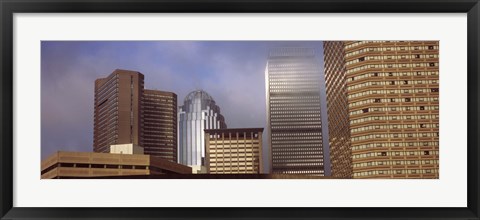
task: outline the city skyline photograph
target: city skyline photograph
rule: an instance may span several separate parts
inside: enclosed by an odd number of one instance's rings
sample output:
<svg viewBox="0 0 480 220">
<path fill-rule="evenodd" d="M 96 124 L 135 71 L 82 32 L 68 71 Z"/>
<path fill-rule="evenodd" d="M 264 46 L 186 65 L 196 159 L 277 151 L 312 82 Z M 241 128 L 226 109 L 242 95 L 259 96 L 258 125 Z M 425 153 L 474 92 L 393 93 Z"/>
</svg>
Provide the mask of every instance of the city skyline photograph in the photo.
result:
<svg viewBox="0 0 480 220">
<path fill-rule="evenodd" d="M 65 178 L 277 178 L 381 178 L 438 178 L 439 90 L 438 41 L 42 41 L 41 48 L 41 138 L 42 179 Z"/>
</svg>

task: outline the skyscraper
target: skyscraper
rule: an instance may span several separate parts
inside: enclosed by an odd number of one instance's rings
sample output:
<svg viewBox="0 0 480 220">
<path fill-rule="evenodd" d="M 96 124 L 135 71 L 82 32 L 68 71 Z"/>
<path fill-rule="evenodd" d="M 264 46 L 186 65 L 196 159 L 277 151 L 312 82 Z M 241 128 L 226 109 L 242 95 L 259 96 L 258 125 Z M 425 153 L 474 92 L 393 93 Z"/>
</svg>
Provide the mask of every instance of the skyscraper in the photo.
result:
<svg viewBox="0 0 480 220">
<path fill-rule="evenodd" d="M 178 142 L 179 146 L 178 159 L 179 163 L 190 166 L 194 169 L 194 172 L 200 170 L 202 167 L 205 168 L 205 129 L 223 129 L 227 127 L 223 116 L 220 112 L 220 107 L 217 106 L 213 98 L 209 94 L 202 90 L 197 90 L 188 94 L 185 99 L 183 105 L 179 107 L 178 114 L 178 126 L 179 130 L 178 135 Z"/>
<path fill-rule="evenodd" d="M 143 96 L 144 84 L 144 78 L 143 74 L 134 71 L 122 70 L 117 69 L 106 78 L 96 79 L 95 84 L 94 117 L 94 131 L 93 146 L 94 152 L 110 152 L 110 145 L 119 144 L 126 144 L 143 145 L 143 139 L 142 126 L 140 117 L 141 107 L 141 97 Z"/>
<path fill-rule="evenodd" d="M 144 92 L 143 102 L 144 136 L 144 153 L 147 154 L 163 158 L 173 162 L 177 162 L 177 96 L 175 93 L 155 90 L 149 90 L 145 89 Z"/>
<path fill-rule="evenodd" d="M 143 148 L 143 153 L 154 156 L 163 158 L 173 162 L 177 162 L 177 98 L 175 93 L 153 90 L 144 90 L 144 75 L 136 71 L 122 70 L 117 69 L 106 78 L 96 79 L 95 84 L 94 130 L 94 152 L 101 152 L 106 153 L 110 152 L 111 146 L 129 144 L 134 148 L 139 147 Z"/>
<path fill-rule="evenodd" d="M 262 173 L 263 164 L 262 157 L 262 138 L 263 128 L 236 128 L 232 129 L 205 129 L 206 157 L 206 162 L 207 172 L 213 174 L 239 174 L 246 173 L 257 174 Z"/>
<path fill-rule="evenodd" d="M 270 148 L 270 169 L 273 174 L 302 174 L 324 176 L 330 174 L 329 156 L 323 156 L 328 154 L 328 146 L 324 146 L 322 133 L 320 85 L 321 73 L 319 61 L 313 48 L 276 48 L 270 51 L 265 73 L 266 81 L 267 117 L 268 141 Z"/>
<path fill-rule="evenodd" d="M 345 74 L 346 70 L 345 62 L 344 41 L 324 41 L 324 66 L 326 90 L 329 134 L 329 140 L 332 176 L 338 178 L 352 178 L 352 156 L 350 144 L 350 122 L 348 117 L 349 113 L 348 111 L 347 86 Z"/>
<path fill-rule="evenodd" d="M 348 115 L 344 112 L 337 112 L 337 117 L 330 117 L 329 125 L 343 127 L 345 120 L 349 120 L 350 142 L 340 138 L 345 137 L 343 129 L 336 134 L 330 133 L 330 140 L 335 147 L 350 143 L 352 162 L 353 178 L 438 178 L 439 154 L 439 41 L 348 41 L 346 42 L 330 42 L 324 44 L 325 58 L 325 72 L 327 80 L 327 94 L 331 94 L 328 100 L 329 112 L 334 112 L 341 108 L 348 109 Z M 346 84 L 347 94 L 337 89 Z M 334 99 L 334 95 L 347 97 L 347 102 L 338 97 Z M 345 65 L 343 71 L 341 65 Z M 343 64 L 340 59 L 344 59 Z"/>
</svg>

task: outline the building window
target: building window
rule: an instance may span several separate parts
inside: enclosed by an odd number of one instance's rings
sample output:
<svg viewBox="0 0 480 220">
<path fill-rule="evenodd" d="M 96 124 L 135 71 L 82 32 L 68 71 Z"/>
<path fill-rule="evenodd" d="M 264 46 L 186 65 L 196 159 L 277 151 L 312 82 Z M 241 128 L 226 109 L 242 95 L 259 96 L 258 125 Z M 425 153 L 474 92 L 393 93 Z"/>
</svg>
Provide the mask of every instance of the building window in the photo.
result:
<svg viewBox="0 0 480 220">
<path fill-rule="evenodd" d="M 362 62 L 360 61 L 365 61 L 365 57 L 362 57 L 357 60 L 359 61 Z"/>
<path fill-rule="evenodd" d="M 408 81 L 406 80 L 405 79 L 404 84 L 408 84 Z"/>
<path fill-rule="evenodd" d="M 435 63 L 429 63 L 430 68 L 431 67 L 434 67 L 435 65 Z"/>
<path fill-rule="evenodd" d="M 430 152 L 428 151 L 424 151 L 424 155 L 430 155 Z"/>
<path fill-rule="evenodd" d="M 387 153 L 385 152 L 381 152 L 381 156 L 387 156 Z"/>
<path fill-rule="evenodd" d="M 433 50 L 434 48 L 434 46 L 428 46 L 429 51 L 430 50 Z"/>
<path fill-rule="evenodd" d="M 405 98 L 405 102 L 410 102 L 412 100 L 409 98 Z"/>
<path fill-rule="evenodd" d="M 421 55 L 417 54 L 416 53 L 415 58 L 419 59 L 417 58 L 420 58 L 420 56 Z"/>
<path fill-rule="evenodd" d="M 377 103 L 381 102 L 381 99 L 375 99 L 374 103 L 375 102 Z"/>
<path fill-rule="evenodd" d="M 432 87 L 431 92 L 439 92 L 439 88 L 433 88 Z"/>
<path fill-rule="evenodd" d="M 364 112 L 362 113 L 366 113 L 370 111 L 369 110 L 368 108 L 364 108 L 362 111 Z"/>
</svg>

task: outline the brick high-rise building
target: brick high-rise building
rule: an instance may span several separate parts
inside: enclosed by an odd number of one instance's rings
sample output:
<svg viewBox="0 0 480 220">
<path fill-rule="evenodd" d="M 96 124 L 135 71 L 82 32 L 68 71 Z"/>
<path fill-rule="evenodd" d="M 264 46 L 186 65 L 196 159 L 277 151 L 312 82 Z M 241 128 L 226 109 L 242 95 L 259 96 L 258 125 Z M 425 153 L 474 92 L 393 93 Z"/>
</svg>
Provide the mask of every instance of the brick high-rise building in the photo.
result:
<svg viewBox="0 0 480 220">
<path fill-rule="evenodd" d="M 144 134 L 144 153 L 150 155 L 157 156 L 173 162 L 177 162 L 177 95 L 174 93 L 155 90 L 149 90 L 145 89 L 144 92 L 143 104 Z"/>
<path fill-rule="evenodd" d="M 93 148 L 94 152 L 110 152 L 110 145 L 119 144 L 127 144 L 131 143 L 137 145 L 143 146 L 142 133 L 142 127 L 140 115 L 141 109 L 141 99 L 143 95 L 144 87 L 144 78 L 143 74 L 134 71 L 122 70 L 117 69 L 106 78 L 97 79 L 95 82 L 94 121 L 94 129 Z"/>
<path fill-rule="evenodd" d="M 122 70 L 117 69 L 106 78 L 96 79 L 95 84 L 94 130 L 94 152 L 110 152 L 110 145 L 132 144 L 143 148 L 144 154 L 160 157 L 175 162 L 177 161 L 177 98 L 175 93 L 153 90 L 148 90 L 144 89 L 144 75 L 136 71 Z"/>
<path fill-rule="evenodd" d="M 272 174 L 299 174 L 323 176 L 329 176 L 330 169 L 328 151 L 328 146 L 324 146 L 323 142 L 321 112 L 321 106 L 325 103 L 321 103 L 321 73 L 319 60 L 313 48 L 276 48 L 271 50 L 265 72 L 266 82 L 267 117 L 268 141 L 270 149 L 270 169 Z"/>
<path fill-rule="evenodd" d="M 330 126 L 343 125 L 345 120 L 349 120 L 350 142 L 339 137 L 346 137 L 343 130 L 337 133 L 330 133 L 330 142 L 334 145 L 350 144 L 352 161 L 353 178 L 439 178 L 439 72 L 439 41 L 348 41 L 346 42 L 324 42 L 325 60 L 325 73 L 327 80 L 327 94 L 331 94 L 328 100 L 329 113 L 343 108 L 348 109 L 348 114 L 343 113 L 329 118 Z M 347 94 L 336 89 L 346 84 Z M 344 59 L 344 64 L 338 58 L 332 58 L 336 54 Z M 347 96 L 347 103 L 341 98 L 332 96 Z M 341 65 L 345 65 L 343 72 Z"/>
</svg>

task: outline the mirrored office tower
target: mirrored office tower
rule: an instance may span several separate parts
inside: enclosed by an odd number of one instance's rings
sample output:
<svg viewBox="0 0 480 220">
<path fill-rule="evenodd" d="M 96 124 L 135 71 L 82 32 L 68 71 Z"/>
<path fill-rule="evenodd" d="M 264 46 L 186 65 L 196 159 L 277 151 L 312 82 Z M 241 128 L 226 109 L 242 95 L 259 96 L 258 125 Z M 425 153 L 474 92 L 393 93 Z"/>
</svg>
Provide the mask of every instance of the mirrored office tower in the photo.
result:
<svg viewBox="0 0 480 220">
<path fill-rule="evenodd" d="M 276 48 L 269 51 L 269 57 L 265 73 L 266 78 L 267 116 L 268 139 L 270 148 L 270 165 L 271 173 L 278 174 L 301 174 L 323 176 L 330 176 L 329 166 L 328 143 L 324 145 L 323 142 L 321 112 L 321 73 L 319 61 L 313 48 Z"/>
<path fill-rule="evenodd" d="M 178 114 L 178 141 L 179 145 L 178 150 L 178 161 L 179 163 L 193 167 L 195 172 L 205 166 L 205 129 L 222 129 L 227 128 L 223 115 L 220 112 L 220 107 L 218 107 L 213 99 L 209 94 L 202 90 L 196 90 L 187 95 L 184 101 L 184 105 L 179 107 Z"/>
</svg>

